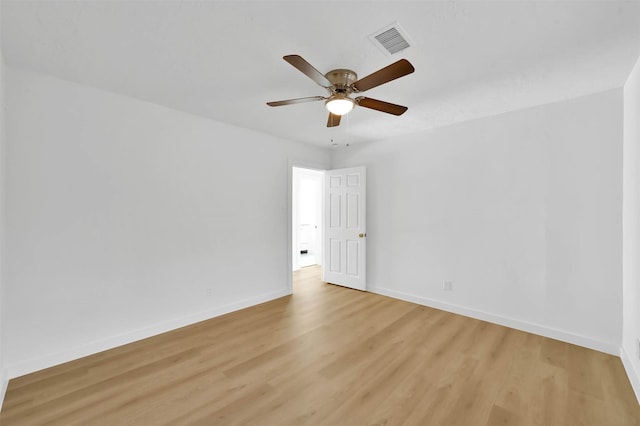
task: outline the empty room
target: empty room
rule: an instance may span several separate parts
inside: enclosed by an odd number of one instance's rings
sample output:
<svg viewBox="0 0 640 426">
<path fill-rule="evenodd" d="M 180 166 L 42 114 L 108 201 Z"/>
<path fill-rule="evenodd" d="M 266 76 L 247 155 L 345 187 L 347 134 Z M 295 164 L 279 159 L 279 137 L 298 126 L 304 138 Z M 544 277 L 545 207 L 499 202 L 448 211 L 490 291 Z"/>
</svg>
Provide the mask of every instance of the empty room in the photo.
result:
<svg viewBox="0 0 640 426">
<path fill-rule="evenodd" d="M 640 426 L 640 1 L 376 1 L 0 0 L 0 425 L 528 425 Z"/>
</svg>

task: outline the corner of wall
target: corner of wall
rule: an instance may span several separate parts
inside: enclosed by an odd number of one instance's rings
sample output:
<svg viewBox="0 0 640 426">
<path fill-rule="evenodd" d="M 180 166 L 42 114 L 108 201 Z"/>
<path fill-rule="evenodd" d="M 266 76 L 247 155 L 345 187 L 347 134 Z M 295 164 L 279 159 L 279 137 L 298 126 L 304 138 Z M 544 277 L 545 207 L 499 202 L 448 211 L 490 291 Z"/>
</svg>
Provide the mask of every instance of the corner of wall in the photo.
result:
<svg viewBox="0 0 640 426">
<path fill-rule="evenodd" d="M 637 265 L 637 258 L 640 253 L 640 197 L 638 196 L 640 171 L 640 117 L 640 59 L 639 57 L 623 87 L 623 201 L 622 205 L 623 225 L 623 247 L 622 262 L 623 278 L 622 341 L 620 356 L 629 379 L 640 404 L 640 360 L 636 356 L 637 346 L 640 340 L 640 269 Z"/>
<path fill-rule="evenodd" d="M 631 359 L 631 358 L 622 345 L 620 351 L 620 356 L 622 363 L 638 401 L 640 404 L 640 374 L 635 368 Z"/>
</svg>

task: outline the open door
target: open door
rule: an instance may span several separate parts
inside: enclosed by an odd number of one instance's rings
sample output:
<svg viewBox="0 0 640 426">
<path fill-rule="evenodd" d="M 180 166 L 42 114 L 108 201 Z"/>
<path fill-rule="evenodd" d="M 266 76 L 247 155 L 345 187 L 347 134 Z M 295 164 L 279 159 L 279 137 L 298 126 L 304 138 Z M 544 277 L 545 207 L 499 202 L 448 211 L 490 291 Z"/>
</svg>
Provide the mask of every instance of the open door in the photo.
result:
<svg viewBox="0 0 640 426">
<path fill-rule="evenodd" d="M 324 281 L 330 283 L 361 290 L 366 290 L 366 186 L 366 171 L 364 167 L 342 169 L 325 171 L 325 208 Z"/>
</svg>

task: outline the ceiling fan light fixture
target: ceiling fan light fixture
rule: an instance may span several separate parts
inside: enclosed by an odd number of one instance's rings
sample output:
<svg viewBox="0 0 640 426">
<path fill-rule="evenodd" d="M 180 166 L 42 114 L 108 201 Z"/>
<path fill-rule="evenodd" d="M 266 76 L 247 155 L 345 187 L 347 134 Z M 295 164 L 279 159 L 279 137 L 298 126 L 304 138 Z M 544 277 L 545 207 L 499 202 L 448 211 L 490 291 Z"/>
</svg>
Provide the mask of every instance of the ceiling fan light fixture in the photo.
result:
<svg viewBox="0 0 640 426">
<path fill-rule="evenodd" d="M 327 110 L 333 114 L 341 116 L 346 114 L 351 111 L 355 107 L 355 103 L 352 99 L 345 95 L 332 95 L 325 103 Z"/>
<path fill-rule="evenodd" d="M 357 105 L 366 108 L 398 116 L 406 112 L 408 108 L 404 106 L 356 95 L 356 99 L 350 98 L 351 94 L 358 94 L 412 73 L 416 70 L 407 59 L 401 59 L 360 79 L 354 71 L 347 69 L 334 69 L 323 75 L 314 67 L 299 55 L 287 55 L 282 58 L 316 83 L 328 91 L 329 97 L 317 96 L 302 98 L 290 99 L 281 101 L 267 102 L 268 106 L 275 107 L 324 100 L 325 106 L 330 113 L 327 122 L 327 128 L 340 126 L 341 116 L 350 112 Z"/>
</svg>

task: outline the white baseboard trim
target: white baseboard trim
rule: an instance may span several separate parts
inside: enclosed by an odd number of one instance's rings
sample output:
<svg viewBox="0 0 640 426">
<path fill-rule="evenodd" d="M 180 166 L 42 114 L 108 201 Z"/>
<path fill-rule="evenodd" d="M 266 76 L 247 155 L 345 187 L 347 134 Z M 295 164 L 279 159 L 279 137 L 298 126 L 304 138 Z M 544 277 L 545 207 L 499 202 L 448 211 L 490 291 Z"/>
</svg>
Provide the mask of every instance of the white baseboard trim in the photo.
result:
<svg viewBox="0 0 640 426">
<path fill-rule="evenodd" d="M 625 349 L 622 346 L 620 349 L 620 356 L 621 360 L 631 384 L 639 404 L 640 404 L 640 372 L 637 371 L 634 366 L 631 358 Z"/>
<path fill-rule="evenodd" d="M 209 319 L 279 298 L 289 294 L 285 288 L 279 291 L 265 294 L 225 305 L 186 316 L 166 321 L 146 327 L 101 339 L 61 352 L 48 354 L 16 363 L 8 366 L 5 371 L 6 382 L 10 379 L 57 365 L 120 346 Z"/>
<path fill-rule="evenodd" d="M 582 335 L 538 324 L 520 320 L 483 311 L 406 293 L 381 287 L 374 286 L 366 288 L 369 291 L 378 294 L 446 311 L 527 332 L 562 341 L 617 356 L 619 356 L 620 350 L 619 343 L 605 342 Z"/>
<path fill-rule="evenodd" d="M 1 377 L 0 378 L 0 409 L 1 411 L 9 380 L 7 376 L 6 371 L 4 368 L 0 373 Z"/>
</svg>

